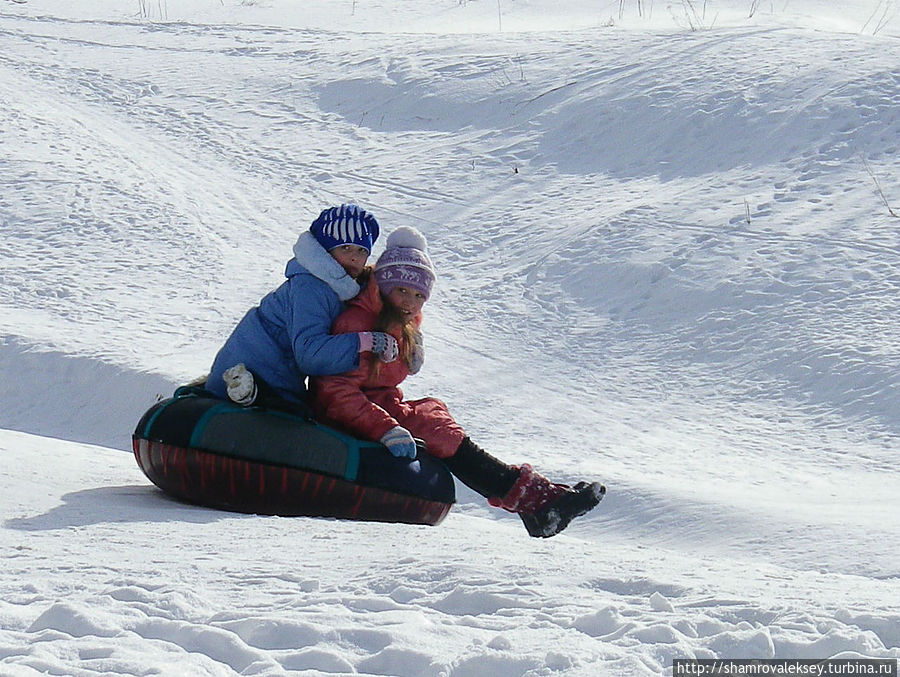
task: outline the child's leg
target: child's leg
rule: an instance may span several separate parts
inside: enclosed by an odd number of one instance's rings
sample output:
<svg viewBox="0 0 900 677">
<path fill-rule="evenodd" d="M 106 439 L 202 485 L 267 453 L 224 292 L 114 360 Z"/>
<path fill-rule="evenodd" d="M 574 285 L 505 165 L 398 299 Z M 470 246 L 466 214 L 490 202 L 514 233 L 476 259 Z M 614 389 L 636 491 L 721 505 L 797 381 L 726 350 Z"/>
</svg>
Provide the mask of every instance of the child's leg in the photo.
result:
<svg viewBox="0 0 900 677">
<path fill-rule="evenodd" d="M 281 411 L 312 420 L 313 416 L 311 407 L 305 403 L 287 399 L 282 396 L 266 382 L 255 376 L 258 389 L 258 394 L 254 405 L 267 409 Z"/>
<path fill-rule="evenodd" d="M 456 477 L 467 486 L 486 498 L 493 498 L 506 496 L 512 488 L 520 474 L 519 469 L 506 464 L 492 456 L 473 443 L 467 436 L 452 456 L 444 459 L 445 464 Z"/>
<path fill-rule="evenodd" d="M 579 483 L 574 487 L 552 482 L 525 463 L 521 467 L 510 466 L 493 457 L 476 445 L 467 436 L 454 455 L 444 459 L 445 464 L 460 481 L 487 498 L 491 504 L 519 514 L 530 535 L 537 537 L 550 537 L 562 531 L 574 518 L 584 514 L 597 505 L 605 492 L 605 487 L 597 483 Z"/>
<path fill-rule="evenodd" d="M 433 398 L 400 402 L 375 402 L 381 406 L 415 437 L 425 441 L 429 455 L 443 459 L 454 455 L 465 437 L 465 431 L 454 419 L 443 402 Z"/>
<path fill-rule="evenodd" d="M 510 466 L 495 458 L 473 443 L 452 417 L 443 402 L 432 398 L 416 401 L 379 403 L 404 427 L 414 436 L 425 441 L 430 455 L 441 458 L 459 480 L 489 500 L 491 504 L 519 514 L 530 535 L 538 537 L 550 537 L 562 531 L 574 518 L 584 514 L 597 505 L 606 489 L 598 483 L 580 483 L 573 487 L 552 482 L 532 469 L 530 465 Z"/>
</svg>

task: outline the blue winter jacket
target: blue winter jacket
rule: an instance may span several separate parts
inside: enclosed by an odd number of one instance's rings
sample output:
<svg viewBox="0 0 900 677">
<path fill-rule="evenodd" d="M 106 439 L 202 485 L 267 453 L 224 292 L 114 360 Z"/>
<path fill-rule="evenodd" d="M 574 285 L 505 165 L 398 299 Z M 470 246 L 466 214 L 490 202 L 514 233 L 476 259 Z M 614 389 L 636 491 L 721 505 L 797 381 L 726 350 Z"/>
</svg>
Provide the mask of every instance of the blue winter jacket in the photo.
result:
<svg viewBox="0 0 900 677">
<path fill-rule="evenodd" d="M 287 263 L 285 274 L 288 280 L 261 300 L 258 306 L 250 309 L 236 327 L 216 356 L 205 387 L 220 398 L 228 399 L 222 375 L 224 371 L 239 363 L 275 389 L 282 397 L 294 401 L 305 401 L 307 390 L 305 380 L 308 375 L 329 375 L 352 371 L 359 366 L 359 338 L 357 334 L 330 334 L 332 324 L 344 308 L 344 302 L 359 293 L 359 286 L 319 244 L 309 231 L 300 236 L 294 248 L 295 257 Z"/>
</svg>

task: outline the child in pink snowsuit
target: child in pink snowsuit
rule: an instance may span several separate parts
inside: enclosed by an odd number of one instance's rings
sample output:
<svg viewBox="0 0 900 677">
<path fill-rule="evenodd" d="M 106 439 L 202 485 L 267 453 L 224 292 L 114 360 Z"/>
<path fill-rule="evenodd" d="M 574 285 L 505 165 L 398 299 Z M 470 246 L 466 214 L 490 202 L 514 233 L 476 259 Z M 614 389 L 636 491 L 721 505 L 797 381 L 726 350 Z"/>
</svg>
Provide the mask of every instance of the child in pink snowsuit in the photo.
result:
<svg viewBox="0 0 900 677">
<path fill-rule="evenodd" d="M 416 454 L 415 438 L 423 439 L 430 455 L 440 458 L 460 481 L 487 498 L 491 504 L 519 514 L 531 536 L 550 537 L 563 530 L 572 519 L 587 512 L 597 505 L 606 489 L 598 483 L 580 483 L 572 487 L 551 482 L 528 465 L 510 466 L 498 460 L 473 443 L 452 416 L 443 402 L 434 398 L 406 401 L 399 386 L 409 374 L 418 372 L 425 359 L 421 332 L 422 308 L 429 296 L 435 280 L 434 268 L 426 252 L 426 239 L 415 229 L 401 226 L 388 238 L 386 250 L 378 260 L 362 291 L 335 321 L 333 334 L 375 331 L 390 333 L 397 341 L 400 359 L 386 364 L 363 352 L 358 368 L 348 373 L 311 379 L 312 406 L 318 419 L 364 439 L 379 441 L 395 456 L 414 458 Z"/>
</svg>

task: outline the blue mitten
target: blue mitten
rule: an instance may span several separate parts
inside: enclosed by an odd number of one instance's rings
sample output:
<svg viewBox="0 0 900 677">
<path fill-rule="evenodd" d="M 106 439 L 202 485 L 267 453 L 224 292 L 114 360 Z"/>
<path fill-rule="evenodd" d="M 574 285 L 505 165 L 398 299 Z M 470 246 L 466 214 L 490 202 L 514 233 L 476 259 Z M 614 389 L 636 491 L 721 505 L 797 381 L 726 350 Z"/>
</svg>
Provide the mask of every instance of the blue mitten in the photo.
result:
<svg viewBox="0 0 900 677">
<path fill-rule="evenodd" d="M 423 366 L 425 359 L 424 341 L 422 333 L 417 331 L 414 336 L 414 340 L 411 357 L 411 362 L 409 366 L 409 372 L 412 374 L 417 374 Z"/>
<path fill-rule="evenodd" d="M 380 442 L 385 445 L 392 455 L 396 457 L 407 457 L 412 459 L 416 457 L 416 444 L 410 432 L 399 425 L 394 427 L 386 433 L 380 438 Z"/>
<path fill-rule="evenodd" d="M 359 332 L 360 345 L 359 352 L 371 352 L 377 356 L 382 362 L 389 363 L 395 361 L 399 354 L 399 348 L 396 340 L 392 335 L 382 332 Z"/>
</svg>

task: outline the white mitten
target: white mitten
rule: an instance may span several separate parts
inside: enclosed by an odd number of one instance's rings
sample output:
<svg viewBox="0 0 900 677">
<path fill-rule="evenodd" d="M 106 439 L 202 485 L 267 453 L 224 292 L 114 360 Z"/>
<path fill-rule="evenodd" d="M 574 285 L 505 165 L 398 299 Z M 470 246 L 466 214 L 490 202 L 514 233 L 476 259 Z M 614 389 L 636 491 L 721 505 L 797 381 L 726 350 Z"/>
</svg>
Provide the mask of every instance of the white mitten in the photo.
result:
<svg viewBox="0 0 900 677">
<path fill-rule="evenodd" d="M 226 385 L 227 393 L 230 400 L 243 406 L 249 406 L 255 401 L 257 394 L 257 387 L 253 375 L 248 371 L 242 362 L 228 369 L 223 374 L 223 379 Z"/>
</svg>

